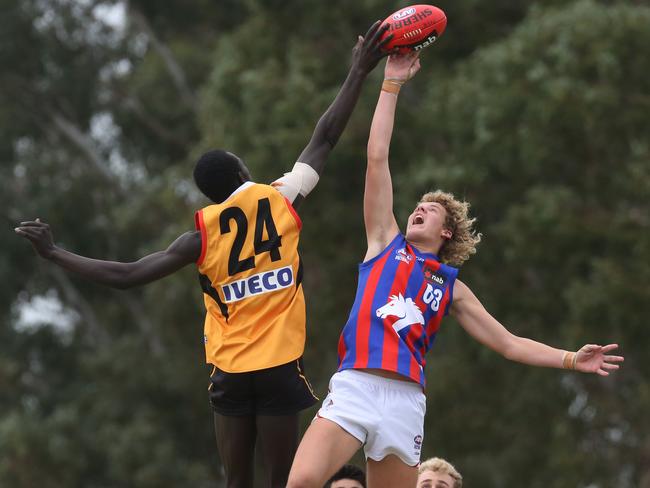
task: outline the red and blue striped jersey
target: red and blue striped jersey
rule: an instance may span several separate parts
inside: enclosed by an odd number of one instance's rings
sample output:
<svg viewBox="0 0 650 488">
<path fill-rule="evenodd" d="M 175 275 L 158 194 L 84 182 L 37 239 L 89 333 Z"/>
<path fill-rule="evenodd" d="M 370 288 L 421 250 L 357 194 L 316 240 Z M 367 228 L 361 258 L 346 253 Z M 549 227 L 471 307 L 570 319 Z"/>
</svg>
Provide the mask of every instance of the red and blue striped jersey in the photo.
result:
<svg viewBox="0 0 650 488">
<path fill-rule="evenodd" d="M 402 374 L 425 387 L 425 354 L 433 344 L 442 319 L 448 313 L 453 297 L 453 286 L 459 270 L 441 263 L 435 255 L 421 252 L 409 244 L 402 234 L 398 234 L 380 254 L 359 265 L 359 276 L 356 297 L 348 320 L 341 334 L 338 345 L 339 365 L 337 370 L 375 368 Z"/>
</svg>

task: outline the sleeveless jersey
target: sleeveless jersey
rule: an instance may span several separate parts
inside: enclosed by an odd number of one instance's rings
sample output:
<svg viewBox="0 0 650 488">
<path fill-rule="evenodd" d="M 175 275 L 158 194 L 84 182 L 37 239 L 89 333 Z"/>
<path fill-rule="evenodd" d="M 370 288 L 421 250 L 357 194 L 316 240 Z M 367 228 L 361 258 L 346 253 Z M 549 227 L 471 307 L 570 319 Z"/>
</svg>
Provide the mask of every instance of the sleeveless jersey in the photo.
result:
<svg viewBox="0 0 650 488">
<path fill-rule="evenodd" d="M 375 368 L 397 373 L 425 386 L 425 354 L 433 344 L 443 316 L 447 314 L 453 298 L 453 286 L 458 273 L 457 269 L 441 263 L 435 255 L 420 252 L 406 241 L 403 235 L 398 234 L 388 246 L 377 256 L 359 265 L 359 276 L 356 297 L 348 320 L 341 334 L 338 347 L 339 363 L 338 370 L 366 368 Z"/>
<path fill-rule="evenodd" d="M 299 358 L 303 354 L 305 339 L 305 305 L 302 284 L 302 267 L 297 248 L 301 222 L 293 207 L 279 191 L 270 186 L 248 182 L 241 185 L 224 203 L 207 206 L 195 214 L 196 226 L 202 236 L 202 251 L 197 263 L 206 310 L 204 329 L 206 361 L 227 372 L 248 372 L 280 365 Z"/>
</svg>

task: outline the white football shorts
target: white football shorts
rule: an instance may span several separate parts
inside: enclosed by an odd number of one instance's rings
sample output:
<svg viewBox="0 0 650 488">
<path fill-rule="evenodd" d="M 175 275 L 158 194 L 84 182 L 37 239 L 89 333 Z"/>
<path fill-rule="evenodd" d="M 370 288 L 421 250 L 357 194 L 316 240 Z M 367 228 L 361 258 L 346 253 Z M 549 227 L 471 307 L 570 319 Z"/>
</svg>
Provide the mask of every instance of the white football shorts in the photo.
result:
<svg viewBox="0 0 650 488">
<path fill-rule="evenodd" d="M 363 443 L 366 458 L 379 461 L 390 454 L 397 455 L 406 465 L 415 466 L 419 464 L 423 435 L 426 400 L 421 385 L 413 382 L 386 378 L 354 369 L 349 369 L 333 374 L 329 384 L 329 392 L 316 416 L 332 421 Z"/>
</svg>

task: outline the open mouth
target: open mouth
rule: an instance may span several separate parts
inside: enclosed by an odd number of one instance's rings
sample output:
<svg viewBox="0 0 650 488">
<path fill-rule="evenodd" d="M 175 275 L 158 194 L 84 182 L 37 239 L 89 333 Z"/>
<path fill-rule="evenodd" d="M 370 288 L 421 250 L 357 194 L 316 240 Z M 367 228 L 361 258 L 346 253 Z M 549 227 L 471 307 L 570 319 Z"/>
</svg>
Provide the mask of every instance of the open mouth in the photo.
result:
<svg viewBox="0 0 650 488">
<path fill-rule="evenodd" d="M 415 225 L 420 225 L 424 223 L 424 220 L 422 216 L 420 215 L 416 215 L 413 219 L 412 224 Z"/>
</svg>

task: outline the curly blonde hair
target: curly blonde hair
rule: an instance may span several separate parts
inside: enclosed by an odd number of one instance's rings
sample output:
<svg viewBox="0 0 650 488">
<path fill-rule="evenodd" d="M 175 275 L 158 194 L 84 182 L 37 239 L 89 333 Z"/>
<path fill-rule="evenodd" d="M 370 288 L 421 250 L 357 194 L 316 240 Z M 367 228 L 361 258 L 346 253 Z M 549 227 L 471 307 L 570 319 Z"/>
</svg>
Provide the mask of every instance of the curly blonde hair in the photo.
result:
<svg viewBox="0 0 650 488">
<path fill-rule="evenodd" d="M 458 267 L 468 260 L 470 256 L 476 252 L 476 247 L 481 240 L 482 235 L 473 228 L 476 219 L 468 216 L 470 205 L 468 202 L 457 200 L 453 194 L 444 192 L 440 190 L 423 194 L 420 202 L 435 202 L 440 204 L 445 208 L 446 212 L 445 228 L 452 232 L 452 237 L 444 243 L 438 253 L 442 262 Z"/>
<path fill-rule="evenodd" d="M 436 473 L 447 474 L 454 480 L 454 484 L 452 488 L 462 488 L 462 477 L 452 464 L 441 458 L 433 457 L 421 463 L 417 472 L 420 474 L 424 472 L 429 471 Z"/>
</svg>

